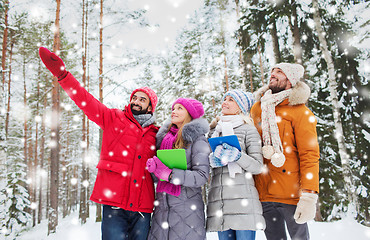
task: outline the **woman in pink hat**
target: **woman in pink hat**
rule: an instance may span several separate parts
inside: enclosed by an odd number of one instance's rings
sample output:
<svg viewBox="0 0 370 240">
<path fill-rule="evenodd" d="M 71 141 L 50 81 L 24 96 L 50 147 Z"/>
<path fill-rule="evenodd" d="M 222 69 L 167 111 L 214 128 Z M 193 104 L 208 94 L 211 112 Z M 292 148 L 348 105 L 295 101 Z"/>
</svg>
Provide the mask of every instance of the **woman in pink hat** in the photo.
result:
<svg viewBox="0 0 370 240">
<path fill-rule="evenodd" d="M 148 239 L 156 239 L 160 240 L 173 239 L 181 239 L 202 240 L 206 238 L 204 209 L 201 187 L 207 182 L 209 174 L 209 168 L 208 157 L 210 150 L 205 134 L 209 131 L 209 126 L 207 121 L 203 118 L 204 110 L 202 105 L 198 100 L 187 98 L 179 98 L 172 104 L 172 110 L 171 119 L 165 123 L 159 130 L 156 136 L 158 149 L 185 149 L 187 162 L 187 169 L 170 169 L 166 166 L 156 157 L 147 160 L 147 165 L 148 171 L 153 173 L 155 177 L 167 181 L 159 181 L 157 185 L 156 202 L 156 206 L 152 218 L 151 228 Z"/>
</svg>

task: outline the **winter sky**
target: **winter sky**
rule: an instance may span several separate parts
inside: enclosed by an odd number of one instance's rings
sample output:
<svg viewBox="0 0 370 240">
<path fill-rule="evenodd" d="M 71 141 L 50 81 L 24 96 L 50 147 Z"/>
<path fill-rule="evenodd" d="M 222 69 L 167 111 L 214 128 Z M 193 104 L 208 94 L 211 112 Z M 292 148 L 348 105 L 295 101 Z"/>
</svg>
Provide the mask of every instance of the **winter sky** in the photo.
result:
<svg viewBox="0 0 370 240">
<path fill-rule="evenodd" d="M 142 8 L 146 9 L 149 22 L 157 23 L 160 26 L 151 30 L 149 29 L 138 29 L 131 31 L 127 39 L 130 44 L 150 49 L 150 48 L 154 49 L 157 47 L 162 48 L 168 44 L 173 44 L 176 37 L 177 30 L 185 25 L 188 17 L 197 9 L 201 6 L 202 0 L 129 0 L 129 7 L 134 9 L 137 8 Z"/>
<path fill-rule="evenodd" d="M 105 6 L 110 7 L 114 10 L 123 10 L 124 7 L 132 10 L 146 9 L 146 18 L 153 27 L 133 27 L 122 32 L 119 37 L 119 44 L 129 48 L 133 48 L 157 52 L 163 50 L 167 45 L 171 46 L 175 41 L 177 30 L 184 26 L 189 16 L 193 14 L 195 10 L 199 8 L 204 0 L 129 0 L 125 1 L 113 0 L 104 0 Z M 32 17 L 47 21 L 49 20 L 54 21 L 56 5 L 54 0 L 40 0 L 36 1 L 24 0 L 18 0 L 14 1 L 10 1 L 10 11 L 19 13 L 26 10 Z M 75 33 L 76 38 L 80 39 L 80 33 L 77 33 L 80 29 L 82 10 L 80 6 L 83 1 L 65 0 L 61 0 L 61 28 L 68 34 Z M 109 25 L 109 20 L 108 10 L 105 10 L 104 20 L 105 24 Z M 100 10 L 100 2 L 96 5 L 89 8 L 95 8 L 94 11 L 98 13 Z M 109 26 L 103 34 L 109 34 Z M 97 23 L 100 20 L 96 19 Z M 89 32 L 91 34 L 98 34 Z"/>
</svg>

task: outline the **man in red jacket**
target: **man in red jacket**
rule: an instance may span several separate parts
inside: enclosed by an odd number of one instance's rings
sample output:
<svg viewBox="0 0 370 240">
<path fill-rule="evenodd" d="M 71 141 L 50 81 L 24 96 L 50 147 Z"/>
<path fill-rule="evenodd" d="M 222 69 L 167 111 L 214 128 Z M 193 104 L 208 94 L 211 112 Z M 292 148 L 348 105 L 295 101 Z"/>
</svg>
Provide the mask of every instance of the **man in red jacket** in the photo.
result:
<svg viewBox="0 0 370 240">
<path fill-rule="evenodd" d="M 152 89 L 145 87 L 134 90 L 130 97 L 130 104 L 124 110 L 108 108 L 85 90 L 72 74 L 65 70 L 65 65 L 59 57 L 42 46 L 39 50 L 40 58 L 53 75 L 57 77 L 59 83 L 69 96 L 86 115 L 91 120 L 100 126 L 103 130 L 103 138 L 99 163 L 97 164 L 98 172 L 93 191 L 90 200 L 103 205 L 102 234 L 102 240 L 133 239 L 147 239 L 150 223 L 150 217 L 154 206 L 154 187 L 150 173 L 145 169 L 147 159 L 153 157 L 156 149 L 155 144 L 158 127 L 154 126 L 155 119 L 153 115 L 158 100 L 156 95 Z"/>
</svg>

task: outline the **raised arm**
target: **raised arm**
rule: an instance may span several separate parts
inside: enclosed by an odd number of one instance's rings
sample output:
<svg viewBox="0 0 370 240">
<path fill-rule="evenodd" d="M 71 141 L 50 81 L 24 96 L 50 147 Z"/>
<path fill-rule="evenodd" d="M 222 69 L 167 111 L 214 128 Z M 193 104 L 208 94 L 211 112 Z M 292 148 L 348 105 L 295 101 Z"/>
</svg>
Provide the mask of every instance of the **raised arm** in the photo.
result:
<svg viewBox="0 0 370 240">
<path fill-rule="evenodd" d="M 41 59 L 44 64 L 53 75 L 58 78 L 58 82 L 68 95 L 76 104 L 87 116 L 88 118 L 96 123 L 103 129 L 107 126 L 111 120 L 112 111 L 90 94 L 86 90 L 74 77 L 73 75 L 66 70 L 65 65 L 61 58 L 44 47 L 39 47 L 39 55 Z"/>
</svg>

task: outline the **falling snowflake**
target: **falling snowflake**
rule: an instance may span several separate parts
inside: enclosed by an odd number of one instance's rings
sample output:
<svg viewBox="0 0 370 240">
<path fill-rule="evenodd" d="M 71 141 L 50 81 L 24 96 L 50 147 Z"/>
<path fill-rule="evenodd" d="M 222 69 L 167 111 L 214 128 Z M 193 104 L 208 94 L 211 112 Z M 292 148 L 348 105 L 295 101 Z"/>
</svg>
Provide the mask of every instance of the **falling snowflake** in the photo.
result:
<svg viewBox="0 0 370 240">
<path fill-rule="evenodd" d="M 234 181 L 232 179 L 228 179 L 226 182 L 226 185 L 230 186 L 234 185 Z"/>
<path fill-rule="evenodd" d="M 114 154 L 111 150 L 109 153 L 109 156 L 113 156 Z"/>
<path fill-rule="evenodd" d="M 72 185 L 76 185 L 78 181 L 78 179 L 76 178 L 71 178 L 70 182 L 71 182 Z"/>
<path fill-rule="evenodd" d="M 155 205 L 153 206 L 159 206 L 159 201 L 157 200 L 155 200 L 153 204 Z"/>
<path fill-rule="evenodd" d="M 80 147 L 83 148 L 87 148 L 87 142 L 85 141 L 81 141 L 80 143 Z"/>
<path fill-rule="evenodd" d="M 82 184 L 84 187 L 88 187 L 89 186 L 89 182 L 86 180 L 84 180 Z"/>
<path fill-rule="evenodd" d="M 32 183 L 32 179 L 30 178 L 29 177 L 26 181 L 26 184 L 31 184 Z"/>
<path fill-rule="evenodd" d="M 79 122 L 80 121 L 80 117 L 78 115 L 74 115 L 73 118 L 74 123 L 75 122 Z"/>
<path fill-rule="evenodd" d="M 57 142 L 55 140 L 51 140 L 48 145 L 49 148 L 55 148 L 57 146 Z"/>
<path fill-rule="evenodd" d="M 38 205 L 37 203 L 33 202 L 32 202 L 30 206 L 31 209 L 36 209 Z"/>
<path fill-rule="evenodd" d="M 223 214 L 222 210 L 218 210 L 217 212 L 216 210 L 216 216 L 218 217 L 222 217 L 223 215 Z"/>
<path fill-rule="evenodd" d="M 39 123 L 42 121 L 42 117 L 40 116 L 35 116 L 35 120 L 38 124 Z"/>
<path fill-rule="evenodd" d="M 122 153 L 123 156 L 127 156 L 128 154 L 128 153 L 125 149 Z"/>
<path fill-rule="evenodd" d="M 248 179 L 252 179 L 253 176 L 252 175 L 250 172 L 246 172 L 245 174 L 245 178 Z"/>
<path fill-rule="evenodd" d="M 259 229 L 263 229 L 264 228 L 264 224 L 260 222 L 257 222 L 256 224 L 256 228 Z"/>
<path fill-rule="evenodd" d="M 285 148 L 285 152 L 287 153 L 291 153 L 292 151 L 292 147 L 289 146 Z"/>
<path fill-rule="evenodd" d="M 127 175 L 127 171 L 123 171 L 121 175 L 124 177 L 128 176 Z"/>
<path fill-rule="evenodd" d="M 277 117 L 275 118 L 277 123 L 280 123 L 282 120 L 283 119 L 279 116 L 275 116 Z"/>
<path fill-rule="evenodd" d="M 244 207 L 246 207 L 249 203 L 248 199 L 242 199 L 241 201 L 241 205 Z"/>
<path fill-rule="evenodd" d="M 178 178 L 174 178 L 173 181 L 174 186 L 175 185 L 179 185 L 180 183 L 180 179 Z"/>
<path fill-rule="evenodd" d="M 197 209 L 197 207 L 194 203 L 192 206 L 191 204 L 191 208 L 190 206 L 191 210 L 193 210 L 193 211 Z"/>
<path fill-rule="evenodd" d="M 310 116 L 308 120 L 309 120 L 309 122 L 313 123 L 317 120 L 316 119 L 314 116 Z"/>
<path fill-rule="evenodd" d="M 308 173 L 307 172 L 306 177 L 308 180 L 312 180 L 313 178 L 313 174 L 312 173 Z"/>
<path fill-rule="evenodd" d="M 262 169 L 261 173 L 263 174 L 267 174 L 269 170 L 268 169 L 267 165 L 265 163 L 262 167 Z"/>
<path fill-rule="evenodd" d="M 163 222 L 161 226 L 163 229 L 168 229 L 169 227 L 169 226 L 168 222 Z"/>
<path fill-rule="evenodd" d="M 112 198 L 113 197 L 113 193 L 110 189 L 107 189 L 103 190 L 104 197 L 105 196 L 108 198 Z"/>
</svg>

